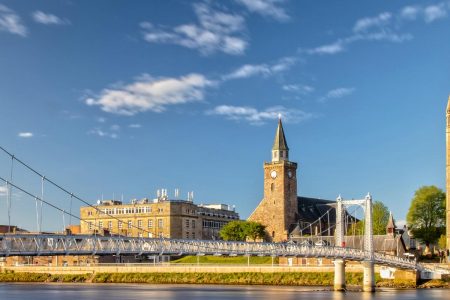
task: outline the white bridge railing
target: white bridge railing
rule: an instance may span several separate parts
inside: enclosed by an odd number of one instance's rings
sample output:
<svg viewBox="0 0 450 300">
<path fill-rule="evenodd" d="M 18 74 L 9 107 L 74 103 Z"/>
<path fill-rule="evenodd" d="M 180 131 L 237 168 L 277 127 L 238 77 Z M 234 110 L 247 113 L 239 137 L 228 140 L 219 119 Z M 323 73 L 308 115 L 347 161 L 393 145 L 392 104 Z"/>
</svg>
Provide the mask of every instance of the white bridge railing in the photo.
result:
<svg viewBox="0 0 450 300">
<path fill-rule="evenodd" d="M 347 260 L 360 261 L 372 259 L 370 252 L 358 249 L 327 246 L 309 246 L 292 243 L 263 243 L 241 242 L 194 240 L 168 239 L 159 239 L 106 236 L 76 235 L 24 234 L 0 235 L 0 256 L 41 256 L 66 255 L 193 255 L 264 256 L 287 256 L 333 258 L 342 258 Z M 384 265 L 406 269 L 425 270 L 426 268 L 412 260 L 383 254 L 375 253 L 373 259 L 376 264 Z"/>
</svg>

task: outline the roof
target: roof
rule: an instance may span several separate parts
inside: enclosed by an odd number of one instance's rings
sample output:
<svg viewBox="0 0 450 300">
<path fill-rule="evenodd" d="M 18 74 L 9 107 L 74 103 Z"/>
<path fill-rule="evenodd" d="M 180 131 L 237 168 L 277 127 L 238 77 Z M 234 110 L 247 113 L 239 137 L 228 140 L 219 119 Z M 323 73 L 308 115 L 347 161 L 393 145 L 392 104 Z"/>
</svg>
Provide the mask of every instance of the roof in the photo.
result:
<svg viewBox="0 0 450 300">
<path fill-rule="evenodd" d="M 386 228 L 389 229 L 394 229 L 396 228 L 392 213 L 390 211 L 388 222 Z"/>
<path fill-rule="evenodd" d="M 334 201 L 307 197 L 297 196 L 298 206 L 298 212 L 299 216 L 298 221 L 303 222 L 314 222 L 322 216 L 330 209 L 330 222 L 335 224 L 335 218 L 336 218 L 334 206 L 336 201 Z"/>
<path fill-rule="evenodd" d="M 278 122 L 278 126 L 276 132 L 275 138 L 272 150 L 289 150 L 286 140 L 282 124 L 281 117 Z"/>
</svg>

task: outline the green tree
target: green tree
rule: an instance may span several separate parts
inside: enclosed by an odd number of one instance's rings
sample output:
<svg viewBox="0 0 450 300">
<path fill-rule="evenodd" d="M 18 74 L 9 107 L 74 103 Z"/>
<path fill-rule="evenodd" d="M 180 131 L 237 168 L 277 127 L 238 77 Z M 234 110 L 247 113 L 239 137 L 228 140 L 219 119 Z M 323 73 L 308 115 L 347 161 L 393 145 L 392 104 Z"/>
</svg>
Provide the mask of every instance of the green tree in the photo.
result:
<svg viewBox="0 0 450 300">
<path fill-rule="evenodd" d="M 380 201 L 374 201 L 372 210 L 373 232 L 374 235 L 384 235 L 386 232 L 386 228 L 389 218 L 389 211 L 387 207 Z M 362 220 L 352 224 L 348 230 L 347 235 L 364 235 L 364 220 Z"/>
<path fill-rule="evenodd" d="M 416 191 L 411 203 L 407 216 L 407 225 L 410 227 L 415 238 L 420 240 L 428 246 L 431 243 L 435 243 L 444 230 L 445 222 L 445 193 L 440 189 L 435 186 L 423 186 Z"/>
<path fill-rule="evenodd" d="M 233 221 L 228 223 L 220 230 L 219 234 L 224 240 L 229 241 L 245 241 L 247 236 L 245 222 L 243 221 Z"/>
<path fill-rule="evenodd" d="M 255 242 L 258 239 L 263 239 L 265 235 L 265 230 L 266 226 L 265 226 L 260 223 L 252 221 L 248 221 L 246 222 L 245 223 L 245 232 L 247 237 Z"/>
</svg>

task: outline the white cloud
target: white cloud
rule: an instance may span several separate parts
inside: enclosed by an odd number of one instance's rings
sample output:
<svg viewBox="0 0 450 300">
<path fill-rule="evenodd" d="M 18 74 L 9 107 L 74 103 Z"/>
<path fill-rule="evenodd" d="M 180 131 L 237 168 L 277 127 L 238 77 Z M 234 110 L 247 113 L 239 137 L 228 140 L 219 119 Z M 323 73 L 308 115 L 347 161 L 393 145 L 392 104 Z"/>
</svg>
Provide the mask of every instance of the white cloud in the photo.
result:
<svg viewBox="0 0 450 300">
<path fill-rule="evenodd" d="M 384 27 L 390 23 L 392 16 L 392 14 L 388 12 L 384 12 L 377 15 L 379 16 L 373 17 L 368 17 L 357 20 L 353 28 L 354 33 L 355 32 L 366 32 L 370 29 L 376 28 L 379 29 Z"/>
<path fill-rule="evenodd" d="M 248 122 L 253 125 L 261 125 L 270 120 L 277 120 L 280 114 L 284 121 L 293 123 L 306 120 L 312 118 L 313 114 L 304 112 L 300 110 L 294 109 L 288 109 L 282 106 L 278 106 L 270 107 L 264 110 L 259 110 L 255 108 L 247 106 L 242 106 L 220 105 L 211 110 L 207 111 L 206 114 L 211 115 L 218 115 L 223 116 L 230 120 L 240 121 L 244 121 Z"/>
<path fill-rule="evenodd" d="M 1 4 L 0 5 L 0 31 L 4 31 L 24 37 L 27 36 L 27 29 L 23 23 L 22 22 L 21 18 L 12 10 L 5 6 Z"/>
<path fill-rule="evenodd" d="M 328 54 L 330 55 L 339 53 L 343 51 L 344 51 L 343 41 L 339 40 L 331 44 L 324 45 L 311 49 L 307 50 L 307 53 L 310 54 L 320 54 L 318 55 Z"/>
<path fill-rule="evenodd" d="M 143 36 L 146 41 L 152 43 L 156 43 L 173 44 L 192 49 L 197 49 L 203 54 L 207 55 L 219 51 L 233 55 L 243 54 L 248 45 L 247 41 L 243 37 L 242 33 L 245 29 L 245 20 L 242 16 L 212 9 L 211 7 L 204 3 L 198 3 L 193 5 L 198 20 L 198 24 L 183 24 L 168 30 L 159 26 L 155 26 L 147 21 L 140 24 L 143 31 Z"/>
<path fill-rule="evenodd" d="M 305 95 L 311 93 L 315 90 L 314 87 L 308 85 L 292 84 L 282 85 L 282 89 L 289 92 L 293 92 L 298 94 Z"/>
<path fill-rule="evenodd" d="M 286 1 L 283 0 L 235 0 L 239 3 L 245 6 L 249 11 L 260 14 L 264 16 L 273 18 L 279 21 L 286 21 L 290 19 L 289 15 L 286 12 L 284 8 L 277 6 L 277 5 Z"/>
<path fill-rule="evenodd" d="M 406 224 L 407 226 L 407 224 L 406 220 L 395 220 L 395 224 L 397 228 L 403 228 Z"/>
<path fill-rule="evenodd" d="M 115 139 L 119 138 L 118 134 L 114 132 L 111 132 L 103 130 L 99 128 L 94 128 L 88 132 L 88 134 L 93 135 L 95 135 L 101 137 L 106 137 L 110 138 Z"/>
<path fill-rule="evenodd" d="M 3 185 L 0 185 L 0 196 L 5 196 L 9 193 L 8 192 L 7 186 Z"/>
<path fill-rule="evenodd" d="M 296 59 L 289 57 L 285 57 L 272 64 L 259 64 L 255 65 L 247 64 L 242 66 L 238 68 L 232 72 L 222 77 L 224 80 L 235 79 L 246 78 L 254 76 L 269 76 L 281 72 L 285 71 L 292 67 L 296 63 Z"/>
<path fill-rule="evenodd" d="M 31 132 L 20 132 L 19 134 L 18 132 L 18 137 L 23 138 L 30 138 L 34 136 L 35 135 Z"/>
<path fill-rule="evenodd" d="M 140 128 L 143 126 L 140 124 L 131 124 L 127 126 L 130 128 Z"/>
<path fill-rule="evenodd" d="M 413 21 L 421 17 L 426 23 L 430 23 L 443 18 L 447 17 L 450 9 L 450 2 L 441 2 L 441 3 L 425 6 L 416 5 L 412 6 L 407 6 L 403 7 L 400 11 L 399 18 L 406 21 Z"/>
<path fill-rule="evenodd" d="M 334 89 L 327 92 L 327 94 L 323 97 L 319 99 L 320 102 L 324 102 L 330 99 L 336 99 L 345 97 L 350 95 L 353 94 L 356 89 L 354 88 L 339 87 L 339 88 Z"/>
<path fill-rule="evenodd" d="M 45 13 L 41 11 L 36 11 L 32 13 L 32 17 L 35 22 L 46 25 L 65 25 L 70 23 L 66 20 L 64 20 L 55 15 L 49 13 Z"/>
<path fill-rule="evenodd" d="M 425 8 L 424 11 L 424 16 L 425 22 L 429 23 L 447 16 L 447 8 L 444 3 L 440 3 L 442 4 L 435 5 L 431 5 Z"/>
<path fill-rule="evenodd" d="M 179 78 L 154 78 L 148 75 L 143 75 L 134 82 L 124 86 L 104 89 L 98 97 L 85 99 L 85 103 L 90 106 L 100 106 L 103 111 L 110 113 L 132 116 L 140 112 L 150 111 L 157 112 L 161 112 L 165 110 L 167 106 L 199 101 L 203 100 L 205 88 L 214 84 L 202 75 L 193 73 Z"/>
<path fill-rule="evenodd" d="M 401 18 L 409 20 L 415 20 L 420 12 L 421 12 L 421 8 L 417 6 L 406 6 L 401 9 L 400 16 Z"/>
</svg>

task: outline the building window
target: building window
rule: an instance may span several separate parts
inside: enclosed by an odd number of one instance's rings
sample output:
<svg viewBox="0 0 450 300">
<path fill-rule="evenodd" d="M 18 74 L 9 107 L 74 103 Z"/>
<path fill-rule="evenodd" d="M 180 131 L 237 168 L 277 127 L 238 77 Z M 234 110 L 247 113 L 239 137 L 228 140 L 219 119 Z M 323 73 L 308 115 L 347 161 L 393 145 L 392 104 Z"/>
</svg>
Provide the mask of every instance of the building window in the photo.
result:
<svg viewBox="0 0 450 300">
<path fill-rule="evenodd" d="M 189 232 L 186 232 L 186 237 L 188 240 L 189 236 Z"/>
<path fill-rule="evenodd" d="M 142 226 L 142 220 L 138 220 L 138 228 L 140 228 L 141 230 Z"/>
<path fill-rule="evenodd" d="M 273 183 L 271 183 L 271 187 L 270 188 L 272 192 L 273 192 L 275 188 L 275 184 Z"/>
<path fill-rule="evenodd" d="M 92 230 L 93 228 L 93 223 L 91 222 L 89 222 L 88 225 L 89 230 Z"/>
<path fill-rule="evenodd" d="M 122 221 L 118 221 L 118 228 L 121 229 L 123 228 L 123 222 Z"/>
<path fill-rule="evenodd" d="M 163 212 L 163 208 L 158 208 L 158 212 L 161 213 Z"/>
<path fill-rule="evenodd" d="M 98 225 L 99 223 L 99 229 L 102 229 L 103 227 L 103 222 L 101 221 L 99 221 Z"/>
<path fill-rule="evenodd" d="M 93 212 L 92 214 L 92 211 L 88 211 L 88 214 L 87 212 L 88 216 L 92 216 Z"/>
<path fill-rule="evenodd" d="M 153 226 L 153 220 L 149 219 L 148 222 L 148 228 L 152 228 Z"/>
<path fill-rule="evenodd" d="M 132 221 L 130 221 L 132 220 L 128 221 L 128 229 L 131 229 L 132 227 Z"/>
<path fill-rule="evenodd" d="M 153 233 L 149 232 L 151 233 L 148 233 L 148 237 L 151 238 L 153 238 Z"/>
<path fill-rule="evenodd" d="M 273 154 L 273 158 L 276 159 L 277 157 L 278 152 L 276 151 L 274 151 Z"/>
<path fill-rule="evenodd" d="M 160 231 L 158 235 L 160 239 L 161 238 L 163 237 L 163 233 L 161 232 Z"/>
<path fill-rule="evenodd" d="M 142 232 L 139 232 L 138 235 L 138 237 L 142 238 L 143 236 Z"/>
<path fill-rule="evenodd" d="M 192 238 L 195 239 L 195 232 L 192 232 Z"/>
<path fill-rule="evenodd" d="M 163 219 L 158 219 L 158 226 L 159 228 L 163 227 Z"/>
<path fill-rule="evenodd" d="M 112 221 L 109 221 L 108 224 L 108 228 L 111 232 L 113 228 L 113 224 Z"/>
<path fill-rule="evenodd" d="M 192 220 L 192 228 L 195 228 L 196 226 L 196 221 L 194 220 Z"/>
<path fill-rule="evenodd" d="M 187 218 L 185 221 L 185 224 L 186 228 L 189 228 L 190 222 Z"/>
</svg>

